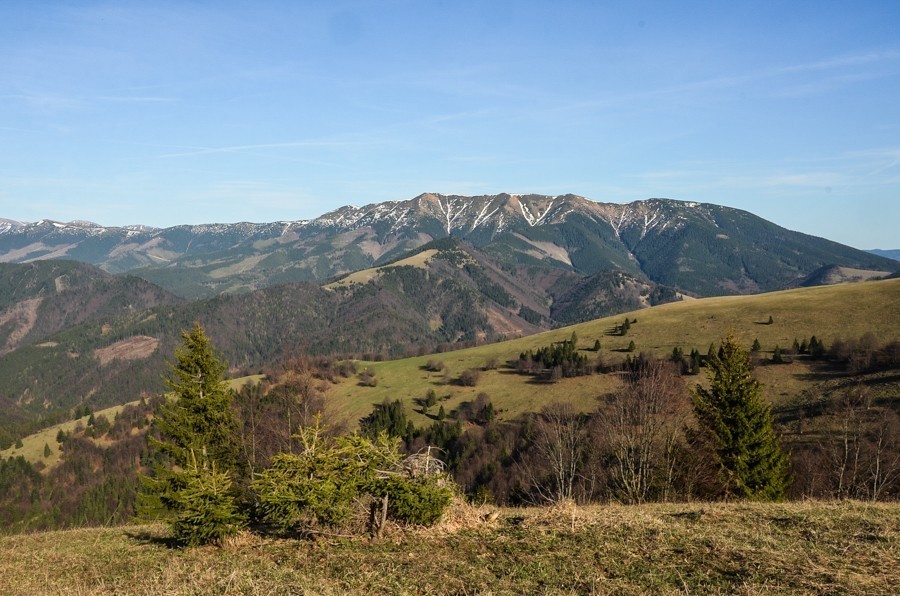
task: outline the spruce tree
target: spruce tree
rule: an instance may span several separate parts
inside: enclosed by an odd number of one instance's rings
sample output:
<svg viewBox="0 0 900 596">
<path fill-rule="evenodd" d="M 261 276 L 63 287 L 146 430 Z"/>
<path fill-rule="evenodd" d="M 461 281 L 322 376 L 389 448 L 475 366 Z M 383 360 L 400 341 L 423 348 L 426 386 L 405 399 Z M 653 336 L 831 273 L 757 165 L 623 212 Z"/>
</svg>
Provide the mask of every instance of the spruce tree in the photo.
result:
<svg viewBox="0 0 900 596">
<path fill-rule="evenodd" d="M 157 448 L 168 456 L 175 465 L 186 468 L 192 459 L 190 453 L 193 449 L 200 466 L 214 460 L 221 471 L 236 471 L 239 466 L 238 430 L 231 404 L 233 395 L 224 379 L 225 365 L 217 356 L 211 343 L 198 322 L 191 331 L 183 333 L 183 344 L 176 352 L 172 369 L 166 383 L 173 397 L 163 405 L 156 423 L 160 438 L 152 442 Z"/>
<path fill-rule="evenodd" d="M 179 476 L 183 485 L 173 496 L 175 516 L 171 521 L 172 535 L 178 543 L 185 546 L 197 546 L 209 543 L 220 543 L 222 538 L 235 534 L 243 527 L 244 521 L 237 509 L 231 489 L 232 484 L 228 473 L 218 471 L 215 460 L 205 466 L 201 465 L 191 450 L 189 465 Z"/>
<path fill-rule="evenodd" d="M 151 446 L 165 458 L 154 470 L 153 477 L 144 477 L 138 512 L 144 517 L 159 517 L 167 512 L 175 517 L 171 519 L 173 534 L 180 543 L 191 545 L 214 541 L 241 528 L 231 492 L 231 474 L 241 474 L 237 427 L 231 404 L 232 394 L 223 377 L 225 366 L 217 356 L 211 343 L 198 323 L 191 331 L 183 333 L 183 344 L 176 352 L 170 375 L 165 381 L 171 392 L 155 421 L 158 438 L 151 438 Z M 203 519 L 214 525 L 204 525 Z"/>
<path fill-rule="evenodd" d="M 787 457 L 782 451 L 774 431 L 770 407 L 762 400 L 759 382 L 752 379 L 748 354 L 730 333 L 723 341 L 719 353 L 708 360 L 710 385 L 709 390 L 697 384 L 693 398 L 694 411 L 702 427 L 712 440 L 719 462 L 722 482 L 727 495 L 758 500 L 775 500 L 783 498 L 789 482 Z"/>
<path fill-rule="evenodd" d="M 784 359 L 780 347 L 776 345 L 773 352 L 772 361 L 775 364 L 784 364 Z"/>
</svg>

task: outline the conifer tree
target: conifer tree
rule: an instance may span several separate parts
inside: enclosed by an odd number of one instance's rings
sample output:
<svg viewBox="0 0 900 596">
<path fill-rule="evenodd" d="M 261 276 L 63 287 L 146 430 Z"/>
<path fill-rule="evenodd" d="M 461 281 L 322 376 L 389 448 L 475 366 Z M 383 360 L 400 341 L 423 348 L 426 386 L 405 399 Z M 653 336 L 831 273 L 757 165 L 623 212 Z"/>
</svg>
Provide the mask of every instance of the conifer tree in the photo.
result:
<svg viewBox="0 0 900 596">
<path fill-rule="evenodd" d="M 699 374 L 701 366 L 701 356 L 699 350 L 692 349 L 691 356 L 691 374 L 695 375 Z"/>
<path fill-rule="evenodd" d="M 776 345 L 773 352 L 772 361 L 775 364 L 784 364 L 784 359 L 780 347 Z"/>
<path fill-rule="evenodd" d="M 244 522 L 236 507 L 231 489 L 232 484 L 228 473 L 219 471 L 214 460 L 205 468 L 199 463 L 193 451 L 190 451 L 190 461 L 181 475 L 183 486 L 173 494 L 174 510 L 177 514 L 171 522 L 172 533 L 176 541 L 185 546 L 197 546 L 209 543 L 219 543 L 222 538 L 233 534 L 243 527 Z"/>
<path fill-rule="evenodd" d="M 215 541 L 240 529 L 240 521 L 231 492 L 231 473 L 240 473 L 237 425 L 231 405 L 232 394 L 223 378 L 225 366 L 217 356 L 211 343 L 198 323 L 191 331 L 183 333 L 183 344 L 176 352 L 171 372 L 166 382 L 172 394 L 167 402 L 162 405 L 155 423 L 159 438 L 151 438 L 151 446 L 165 457 L 165 463 L 156 466 L 153 477 L 144 477 L 138 512 L 144 517 L 158 517 L 165 512 L 175 513 L 171 521 L 173 533 L 181 544 L 192 545 Z"/>
<path fill-rule="evenodd" d="M 770 407 L 762 400 L 759 382 L 751 378 L 748 353 L 741 347 L 730 333 L 723 341 L 718 354 L 708 361 L 710 385 L 708 389 L 697 384 L 693 400 L 694 410 L 700 424 L 712 440 L 719 462 L 722 481 L 727 495 L 760 500 L 775 500 L 783 498 L 789 482 L 787 457 L 782 451 L 774 431 Z"/>
<path fill-rule="evenodd" d="M 198 323 L 191 331 L 183 333 L 183 344 L 176 352 L 170 375 L 165 381 L 175 399 L 171 399 L 163 405 L 156 423 L 160 438 L 154 441 L 154 445 L 169 457 L 175 465 L 186 468 L 191 460 L 190 451 L 194 451 L 201 467 L 214 460 L 221 471 L 235 471 L 239 465 L 239 449 L 237 443 L 237 425 L 231 405 L 233 395 L 224 379 L 225 364 L 218 358 L 210 341 Z"/>
</svg>

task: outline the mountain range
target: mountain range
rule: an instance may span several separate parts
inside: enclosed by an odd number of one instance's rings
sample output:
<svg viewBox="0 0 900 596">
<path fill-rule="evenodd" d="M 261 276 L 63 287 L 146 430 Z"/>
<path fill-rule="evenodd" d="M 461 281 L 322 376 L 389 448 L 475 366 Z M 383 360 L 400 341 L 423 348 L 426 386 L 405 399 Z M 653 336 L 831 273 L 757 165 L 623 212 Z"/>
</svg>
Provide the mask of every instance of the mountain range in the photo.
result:
<svg viewBox="0 0 900 596">
<path fill-rule="evenodd" d="M 45 220 L 30 225 L 0 219 L 0 262 L 22 263 L 40 259 L 70 259 L 95 265 L 110 273 L 129 272 L 187 298 L 204 298 L 227 292 L 248 291 L 292 281 L 320 281 L 360 269 L 385 264 L 433 240 L 448 237 L 463 239 L 510 270 L 524 266 L 566 271 L 584 276 L 606 271 L 618 271 L 695 296 L 754 293 L 789 287 L 826 266 L 839 266 L 893 273 L 900 267 L 895 261 L 823 239 L 784 229 L 745 211 L 709 204 L 658 199 L 622 204 L 601 203 L 573 195 L 554 196 L 505 194 L 470 197 L 427 193 L 410 200 L 372 204 L 362 207 L 346 206 L 311 220 L 264 223 L 212 224 L 155 229 L 144 226 L 106 227 L 83 221 L 64 223 Z"/>
</svg>

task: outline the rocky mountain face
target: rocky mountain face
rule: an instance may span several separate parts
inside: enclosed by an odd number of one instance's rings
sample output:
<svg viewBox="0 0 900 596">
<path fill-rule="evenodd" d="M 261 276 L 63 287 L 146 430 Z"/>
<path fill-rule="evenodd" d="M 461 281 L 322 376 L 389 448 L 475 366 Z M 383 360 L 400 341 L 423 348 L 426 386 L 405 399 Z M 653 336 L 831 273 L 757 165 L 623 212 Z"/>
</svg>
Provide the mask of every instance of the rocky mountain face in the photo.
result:
<svg viewBox="0 0 900 596">
<path fill-rule="evenodd" d="M 767 291 L 787 286 L 827 265 L 896 272 L 897 262 L 822 239 L 790 231 L 746 212 L 717 205 L 654 199 L 622 205 L 595 202 L 579 196 L 499 195 L 468 197 L 427 193 L 407 201 L 343 207 L 312 220 L 268 223 L 215 224 L 154 229 L 140 226 L 107 228 L 88 222 L 63 223 L 48 221 L 26 224 L 5 220 L 0 223 L 0 262 L 26 262 L 39 259 L 66 258 L 93 264 L 114 274 L 129 271 L 187 298 L 207 297 L 221 293 L 246 291 L 292 281 L 320 280 L 388 262 L 435 239 L 450 237 L 463 239 L 507 266 L 529 265 L 591 275 L 606 271 L 619 271 L 699 296 Z"/>
</svg>

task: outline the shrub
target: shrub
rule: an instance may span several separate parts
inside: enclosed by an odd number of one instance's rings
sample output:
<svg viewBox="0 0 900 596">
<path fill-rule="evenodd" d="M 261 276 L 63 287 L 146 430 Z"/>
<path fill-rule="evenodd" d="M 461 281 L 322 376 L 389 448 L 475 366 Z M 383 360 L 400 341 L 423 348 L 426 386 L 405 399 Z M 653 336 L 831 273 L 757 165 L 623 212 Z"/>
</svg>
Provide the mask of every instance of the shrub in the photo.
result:
<svg viewBox="0 0 900 596">
<path fill-rule="evenodd" d="M 253 484 L 264 520 L 286 529 L 298 526 L 347 526 L 364 505 L 362 497 L 369 496 L 372 530 L 380 531 L 387 516 L 405 523 L 429 525 L 437 521 L 455 494 L 443 471 L 443 464 L 428 455 L 403 457 L 399 452 L 400 440 L 383 434 L 374 439 L 353 435 L 333 438 L 326 436 L 325 430 L 317 424 L 313 427 L 301 428 L 298 435 L 304 448 L 299 454 L 279 454 L 273 461 L 273 466 L 259 475 Z M 378 504 L 373 499 L 381 501 L 382 518 L 377 520 Z"/>
<path fill-rule="evenodd" d="M 232 483 L 227 472 L 217 471 L 215 461 L 208 467 L 201 467 L 192 453 L 192 462 L 189 468 L 179 475 L 184 486 L 173 495 L 173 508 L 177 513 L 171 524 L 172 535 L 178 543 L 185 546 L 195 546 L 220 543 L 223 538 L 236 533 L 243 527 L 243 521 L 236 508 L 233 497 L 230 493 Z"/>
<path fill-rule="evenodd" d="M 324 429 L 317 426 L 300 429 L 299 436 L 304 447 L 300 454 L 284 453 L 275 456 L 272 466 L 261 474 L 253 484 L 264 520 L 286 529 L 299 525 L 320 525 L 335 526 L 344 524 L 351 516 L 353 505 L 365 486 L 374 482 L 376 470 L 385 464 L 386 453 L 380 457 L 371 440 L 355 435 L 333 439 L 324 435 Z M 383 445 L 393 444 L 383 437 Z"/>
<path fill-rule="evenodd" d="M 377 379 L 374 372 L 370 369 L 367 368 L 358 375 L 359 381 L 359 385 L 369 387 L 373 387 L 377 386 Z"/>
<path fill-rule="evenodd" d="M 445 369 L 445 365 L 442 361 L 430 359 L 425 365 L 425 370 L 432 372 L 439 372 Z"/>
<path fill-rule="evenodd" d="M 339 375 L 345 378 L 349 377 L 357 372 L 356 366 L 354 362 L 349 360 L 344 360 L 338 365 L 337 370 Z"/>
<path fill-rule="evenodd" d="M 383 481 L 376 492 L 376 496 L 388 495 L 388 515 L 390 519 L 408 524 L 430 526 L 437 522 L 450 503 L 454 493 L 441 476 L 435 476 L 419 480 L 398 476 L 394 476 Z"/>
<path fill-rule="evenodd" d="M 461 385 L 465 386 L 470 387 L 476 386 L 479 380 L 480 376 L 480 372 L 476 369 L 467 369 L 461 373 L 459 380 Z"/>
</svg>

